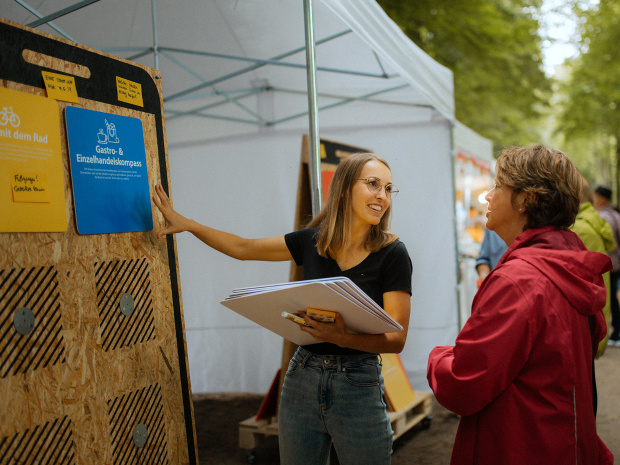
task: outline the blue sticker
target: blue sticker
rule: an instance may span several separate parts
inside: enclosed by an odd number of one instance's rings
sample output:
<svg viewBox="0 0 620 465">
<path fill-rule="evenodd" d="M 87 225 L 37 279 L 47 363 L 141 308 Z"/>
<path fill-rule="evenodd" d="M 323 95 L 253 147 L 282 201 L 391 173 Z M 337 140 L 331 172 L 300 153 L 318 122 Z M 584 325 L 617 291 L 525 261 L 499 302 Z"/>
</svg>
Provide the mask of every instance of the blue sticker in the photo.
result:
<svg viewBox="0 0 620 465">
<path fill-rule="evenodd" d="M 76 218 L 78 232 L 84 235 L 144 231 L 153 230 L 153 224 L 142 122 L 140 119 L 68 106 L 65 110 L 67 134 Z"/>
</svg>

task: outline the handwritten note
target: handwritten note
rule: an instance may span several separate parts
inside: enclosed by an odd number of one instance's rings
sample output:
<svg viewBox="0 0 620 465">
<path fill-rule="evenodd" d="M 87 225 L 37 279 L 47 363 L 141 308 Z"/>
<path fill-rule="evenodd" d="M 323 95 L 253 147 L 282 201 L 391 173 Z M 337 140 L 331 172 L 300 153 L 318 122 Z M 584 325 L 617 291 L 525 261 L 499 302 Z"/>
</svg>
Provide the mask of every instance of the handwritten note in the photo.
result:
<svg viewBox="0 0 620 465">
<path fill-rule="evenodd" d="M 143 102 L 141 84 L 125 79 L 116 76 L 117 93 L 118 101 L 121 101 L 143 107 Z"/>
<path fill-rule="evenodd" d="M 45 173 L 11 172 L 11 185 L 14 202 L 35 203 L 51 203 L 52 198 L 47 176 Z"/>
<path fill-rule="evenodd" d="M 53 99 L 75 103 L 79 103 L 79 100 L 75 83 L 75 77 L 53 73 L 46 71 L 42 71 L 43 77 L 47 92 L 47 96 Z"/>
</svg>

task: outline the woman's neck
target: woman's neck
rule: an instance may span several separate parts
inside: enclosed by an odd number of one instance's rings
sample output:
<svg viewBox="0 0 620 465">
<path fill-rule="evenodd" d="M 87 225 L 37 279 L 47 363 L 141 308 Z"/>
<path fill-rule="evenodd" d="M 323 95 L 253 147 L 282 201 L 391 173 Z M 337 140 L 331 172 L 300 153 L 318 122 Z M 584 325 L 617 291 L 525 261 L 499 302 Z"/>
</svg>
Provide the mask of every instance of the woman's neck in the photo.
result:
<svg viewBox="0 0 620 465">
<path fill-rule="evenodd" d="M 361 252 L 366 252 L 366 240 L 370 231 L 370 226 L 357 225 L 351 228 L 351 232 L 337 252 L 337 257 L 355 255 Z"/>
<path fill-rule="evenodd" d="M 333 257 L 342 271 L 350 269 L 360 264 L 370 253 L 365 246 L 365 237 L 361 238 L 355 238 L 351 237 L 351 240 L 343 245 L 337 252 L 335 257 Z"/>
<path fill-rule="evenodd" d="M 367 224 L 361 224 L 353 224 L 351 229 L 350 240 L 346 245 L 352 250 L 357 250 L 361 251 L 366 250 L 365 244 L 368 237 L 370 233 L 371 226 Z"/>
</svg>

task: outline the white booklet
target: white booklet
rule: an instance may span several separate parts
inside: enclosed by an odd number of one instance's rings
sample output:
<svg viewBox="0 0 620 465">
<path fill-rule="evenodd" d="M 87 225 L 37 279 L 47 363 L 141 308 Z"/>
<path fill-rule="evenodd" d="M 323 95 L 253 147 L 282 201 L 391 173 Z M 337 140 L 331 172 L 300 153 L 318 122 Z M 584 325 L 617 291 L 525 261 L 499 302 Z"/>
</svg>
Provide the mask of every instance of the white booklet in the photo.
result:
<svg viewBox="0 0 620 465">
<path fill-rule="evenodd" d="M 298 345 L 312 344 L 318 342 L 307 333 L 301 331 L 298 324 L 283 317 L 281 312 L 296 313 L 303 311 L 308 307 L 339 312 L 342 316 L 346 327 L 349 331 L 357 333 L 376 334 L 401 331 L 403 327 L 378 305 L 351 280 L 344 277 L 338 277 L 276 284 L 246 288 L 235 289 L 225 300 L 221 301 L 223 305 L 269 330 Z"/>
</svg>

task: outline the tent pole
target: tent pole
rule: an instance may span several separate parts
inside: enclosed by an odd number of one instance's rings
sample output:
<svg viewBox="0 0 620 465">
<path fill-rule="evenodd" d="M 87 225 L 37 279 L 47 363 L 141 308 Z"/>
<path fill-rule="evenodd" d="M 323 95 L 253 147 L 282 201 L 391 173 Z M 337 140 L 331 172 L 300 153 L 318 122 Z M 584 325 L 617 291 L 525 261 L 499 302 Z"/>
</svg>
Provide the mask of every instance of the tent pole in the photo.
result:
<svg viewBox="0 0 620 465">
<path fill-rule="evenodd" d="M 154 64 L 154 68 L 159 71 L 159 52 L 158 47 L 157 28 L 156 11 L 155 0 L 151 0 L 152 12 L 152 19 L 153 41 Z"/>
<path fill-rule="evenodd" d="M 309 166 L 312 214 L 314 218 L 320 211 L 322 204 L 321 177 L 320 164 L 320 144 L 318 119 L 316 80 L 315 47 L 313 28 L 312 5 L 312 0 L 304 0 L 304 15 L 306 50 L 306 59 L 309 126 Z M 279 413 L 280 396 L 285 374 L 290 360 L 293 356 L 298 346 L 292 342 L 284 339 L 280 373 L 278 399 L 277 405 Z M 298 267 L 291 266 L 290 280 L 295 281 L 303 279 L 303 275 Z"/>
<path fill-rule="evenodd" d="M 304 16 L 306 48 L 306 63 L 309 113 L 310 178 L 311 188 L 312 209 L 313 217 L 318 214 L 322 205 L 320 144 L 318 117 L 316 77 L 315 48 L 313 25 L 312 0 L 304 0 Z"/>
</svg>

